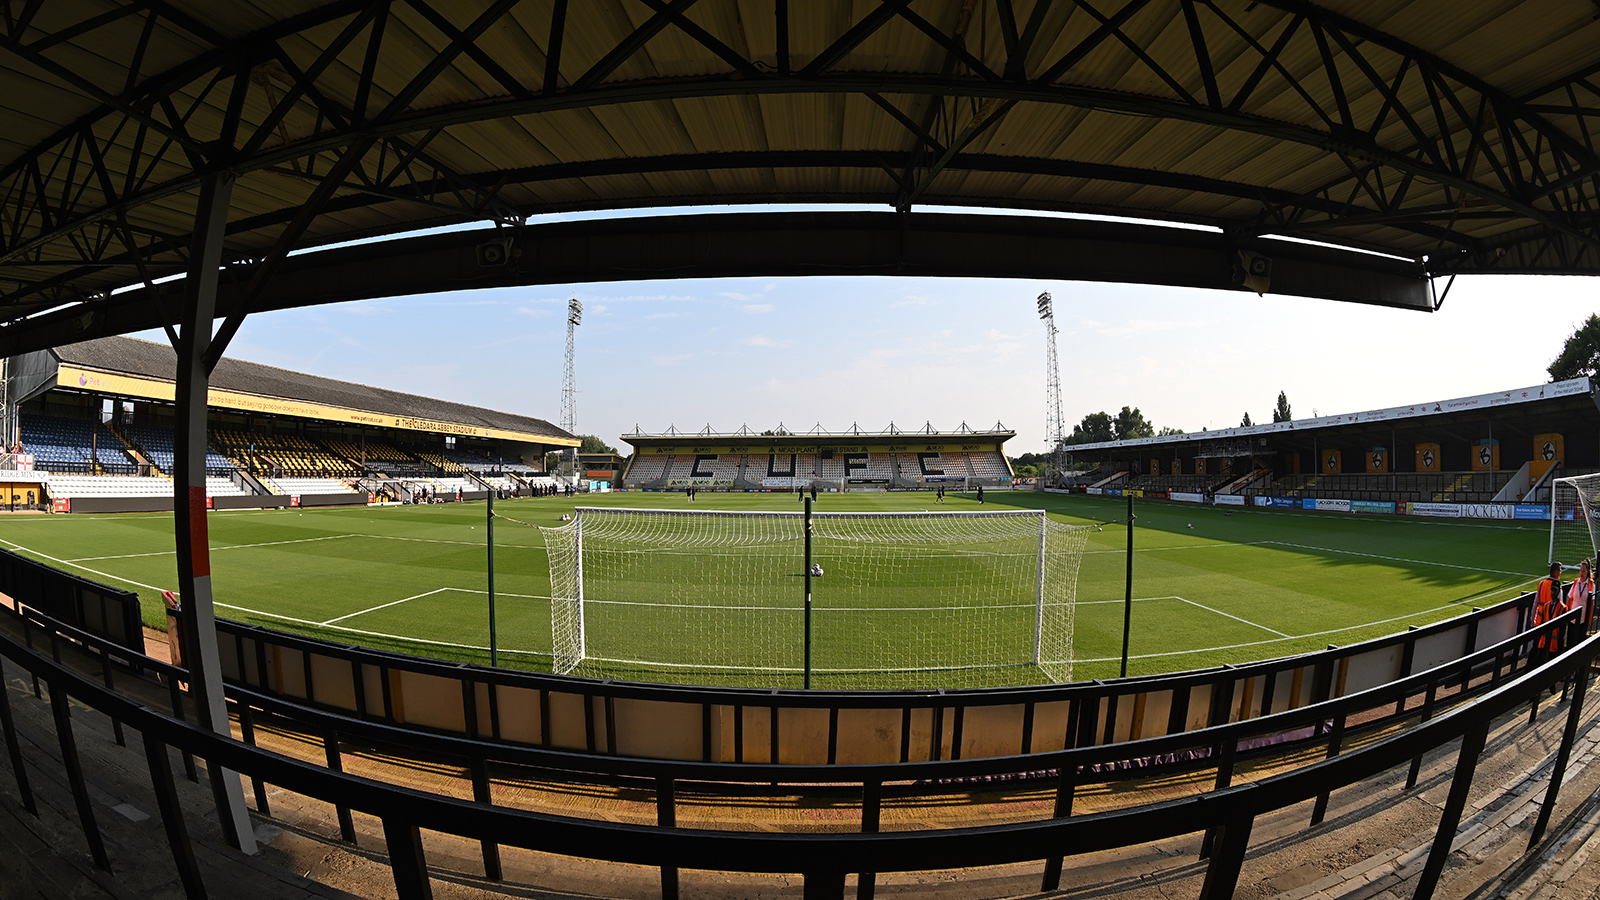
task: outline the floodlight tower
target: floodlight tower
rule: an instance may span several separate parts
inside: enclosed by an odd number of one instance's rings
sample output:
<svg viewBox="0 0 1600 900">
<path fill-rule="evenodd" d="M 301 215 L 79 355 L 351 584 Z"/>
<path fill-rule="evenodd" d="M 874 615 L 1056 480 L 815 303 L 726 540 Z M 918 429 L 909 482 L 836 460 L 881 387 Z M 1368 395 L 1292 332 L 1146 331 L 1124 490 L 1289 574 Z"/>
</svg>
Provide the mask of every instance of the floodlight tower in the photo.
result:
<svg viewBox="0 0 1600 900">
<path fill-rule="evenodd" d="M 1061 390 L 1056 343 L 1057 328 L 1054 323 L 1052 297 L 1049 292 L 1042 292 L 1037 299 L 1038 316 L 1044 321 L 1047 334 L 1046 430 L 1050 448 L 1050 460 L 1047 479 L 1058 479 L 1065 468 L 1064 434 L 1064 422 L 1062 410 Z"/>
<path fill-rule="evenodd" d="M 575 394 L 575 331 L 581 320 L 583 305 L 574 295 L 569 301 L 567 312 L 567 327 L 564 375 L 562 393 L 562 428 L 570 434 L 575 434 Z M 562 473 L 576 485 L 577 458 L 577 448 L 568 448 L 562 455 Z"/>
</svg>

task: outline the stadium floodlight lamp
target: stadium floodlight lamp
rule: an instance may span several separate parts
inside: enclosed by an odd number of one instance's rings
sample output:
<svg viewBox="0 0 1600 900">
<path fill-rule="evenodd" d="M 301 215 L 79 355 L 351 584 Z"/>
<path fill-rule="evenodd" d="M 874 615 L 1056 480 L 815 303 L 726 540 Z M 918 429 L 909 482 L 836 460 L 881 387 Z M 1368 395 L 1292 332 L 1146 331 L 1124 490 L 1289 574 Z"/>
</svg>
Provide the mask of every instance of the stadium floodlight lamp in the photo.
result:
<svg viewBox="0 0 1600 900">
<path fill-rule="evenodd" d="M 581 324 L 581 319 L 583 308 L 582 302 L 574 298 L 569 302 L 568 319 L 569 323 L 576 325 Z"/>
<path fill-rule="evenodd" d="M 1038 296 L 1037 303 L 1040 319 L 1048 319 L 1053 316 L 1052 303 L 1052 295 L 1048 292 L 1043 292 Z"/>
</svg>

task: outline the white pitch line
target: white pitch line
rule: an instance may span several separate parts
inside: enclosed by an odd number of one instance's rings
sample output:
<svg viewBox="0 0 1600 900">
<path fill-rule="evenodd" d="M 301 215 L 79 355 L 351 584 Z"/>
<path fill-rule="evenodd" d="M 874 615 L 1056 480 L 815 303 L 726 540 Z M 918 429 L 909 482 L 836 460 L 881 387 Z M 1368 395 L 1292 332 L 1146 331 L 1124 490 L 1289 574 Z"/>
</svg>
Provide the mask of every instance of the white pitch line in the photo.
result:
<svg viewBox="0 0 1600 900">
<path fill-rule="evenodd" d="M 208 549 L 214 551 L 254 548 L 330 540 L 361 536 L 353 534 L 337 534 L 312 538 L 297 539 L 241 545 L 223 545 L 213 546 Z M 77 558 L 69 562 L 76 562 L 107 560 L 169 555 L 174 554 L 175 550 L 108 556 Z"/>
<path fill-rule="evenodd" d="M 376 606 L 314 624 L 321 626 L 327 626 L 346 619 L 362 615 L 396 605 L 449 590 L 451 588 L 440 588 L 431 591 Z"/>
<path fill-rule="evenodd" d="M 79 565 L 71 561 L 51 556 L 5 539 L 0 539 L 0 542 L 8 544 L 12 547 L 35 555 L 43 559 L 58 563 L 116 581 L 159 592 L 165 589 L 159 587 L 138 582 L 108 573 Z"/>
<path fill-rule="evenodd" d="M 1269 632 L 1288 639 L 1292 636 L 1260 624 L 1184 598 L 1179 598 L 1183 602 L 1214 613 Z"/>
<path fill-rule="evenodd" d="M 1136 553 L 1207 549 L 1225 549 L 1233 547 L 1267 544 L 1278 542 L 1262 540 L 1264 541 L 1219 541 L 1203 544 L 1162 547 L 1134 548 Z M 1127 552 L 1123 549 L 1110 549 L 1106 550 L 1085 550 L 1083 555 L 1104 554 L 1115 554 L 1122 555 Z"/>
<path fill-rule="evenodd" d="M 1126 600 L 1118 599 L 1113 600 L 1089 601 L 1076 601 L 1073 606 L 1094 605 L 1123 604 Z M 1139 597 L 1133 598 L 1133 602 L 1137 602 L 1155 600 L 1184 600 L 1184 598 L 1173 595 L 1174 596 L 1150 597 Z"/>
<path fill-rule="evenodd" d="M 1484 568 L 1439 562 L 1404 558 L 1333 548 L 1318 547 L 1280 541 L 1264 541 L 1260 543 L 1321 552 L 1356 556 L 1417 565 L 1449 568 L 1477 572 L 1517 576 L 1527 576 L 1527 572 L 1510 571 Z"/>
<path fill-rule="evenodd" d="M 1295 640 L 1330 636 L 1360 629 L 1402 621 L 1458 607 L 1466 600 L 1449 604 L 1386 619 L 1296 636 L 1193 649 L 1133 655 L 1130 659 L 1158 658 L 1180 656 L 1224 650 L 1242 649 L 1281 643 L 1286 640 Z M 1118 662 L 1121 657 L 1079 659 L 1074 662 Z M 1517 585 L 1512 587 L 1466 599 L 1476 599 L 1516 589 L 1523 585 Z"/>
</svg>

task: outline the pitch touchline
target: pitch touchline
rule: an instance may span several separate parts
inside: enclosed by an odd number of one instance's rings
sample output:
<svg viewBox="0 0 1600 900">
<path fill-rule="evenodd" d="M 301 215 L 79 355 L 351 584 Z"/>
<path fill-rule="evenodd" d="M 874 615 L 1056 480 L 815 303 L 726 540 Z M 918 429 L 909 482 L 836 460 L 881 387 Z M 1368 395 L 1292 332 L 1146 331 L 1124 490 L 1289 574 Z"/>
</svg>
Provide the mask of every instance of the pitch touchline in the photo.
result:
<svg viewBox="0 0 1600 900">
<path fill-rule="evenodd" d="M 1469 571 L 1518 576 L 1526 575 L 1528 573 L 1484 568 L 1437 562 L 1395 557 L 1376 554 L 1330 548 L 1325 548 L 1279 541 L 1263 541 L 1262 543 L 1327 553 L 1336 553 L 1410 564 L 1458 569 Z"/>
<path fill-rule="evenodd" d="M 1149 552 L 1206 549 L 1225 549 L 1231 547 L 1256 545 L 1274 543 L 1274 541 L 1252 541 L 1246 542 L 1220 541 L 1215 543 L 1166 547 L 1135 548 L 1135 553 Z M 1110 549 L 1106 550 L 1083 550 L 1084 555 L 1103 554 L 1125 554 L 1125 549 Z"/>
<path fill-rule="evenodd" d="M 68 560 L 57 558 L 1 538 L 0 541 L 13 547 L 36 555 L 44 559 L 97 575 L 102 577 L 154 591 L 160 592 L 163 588 L 138 582 L 108 573 L 83 566 Z"/>
<path fill-rule="evenodd" d="M 310 538 L 258 543 L 242 545 L 222 545 L 210 547 L 213 551 L 253 548 L 329 540 L 360 536 L 353 534 L 337 534 L 332 535 Z M 169 555 L 173 554 L 176 550 L 167 550 L 145 553 L 77 558 L 68 562 L 95 561 Z"/>
</svg>

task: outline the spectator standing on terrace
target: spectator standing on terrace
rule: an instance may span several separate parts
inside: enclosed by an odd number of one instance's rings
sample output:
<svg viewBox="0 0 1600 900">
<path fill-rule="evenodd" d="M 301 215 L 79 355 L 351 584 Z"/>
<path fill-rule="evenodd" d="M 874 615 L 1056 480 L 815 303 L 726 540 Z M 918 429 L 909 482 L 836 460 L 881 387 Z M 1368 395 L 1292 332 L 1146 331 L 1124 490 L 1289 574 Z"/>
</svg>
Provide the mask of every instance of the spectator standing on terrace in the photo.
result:
<svg viewBox="0 0 1600 900">
<path fill-rule="evenodd" d="M 1536 591 L 1530 627 L 1536 627 L 1552 620 L 1562 614 L 1566 609 L 1561 577 L 1562 567 L 1560 561 L 1553 561 L 1550 565 L 1550 573 L 1548 578 L 1540 581 Z M 1543 656 L 1560 651 L 1560 644 L 1558 639 L 1548 636 L 1541 636 L 1537 643 L 1538 650 L 1543 652 Z"/>
<path fill-rule="evenodd" d="M 1589 559 L 1581 560 L 1576 580 L 1568 587 L 1567 602 L 1567 609 L 1580 609 L 1585 633 L 1591 633 L 1593 629 L 1595 593 L 1595 584 L 1592 566 Z"/>
</svg>

